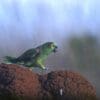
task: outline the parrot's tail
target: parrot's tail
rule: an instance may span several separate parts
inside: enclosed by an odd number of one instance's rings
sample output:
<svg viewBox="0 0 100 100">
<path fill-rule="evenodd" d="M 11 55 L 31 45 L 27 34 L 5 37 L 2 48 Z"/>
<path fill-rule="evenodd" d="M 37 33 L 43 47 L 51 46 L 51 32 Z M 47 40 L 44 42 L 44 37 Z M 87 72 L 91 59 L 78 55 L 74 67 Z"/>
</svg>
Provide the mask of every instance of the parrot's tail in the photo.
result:
<svg viewBox="0 0 100 100">
<path fill-rule="evenodd" d="M 6 63 L 11 63 L 9 64 L 16 63 L 16 58 L 8 56 L 5 56 L 4 59 L 5 64 Z"/>
</svg>

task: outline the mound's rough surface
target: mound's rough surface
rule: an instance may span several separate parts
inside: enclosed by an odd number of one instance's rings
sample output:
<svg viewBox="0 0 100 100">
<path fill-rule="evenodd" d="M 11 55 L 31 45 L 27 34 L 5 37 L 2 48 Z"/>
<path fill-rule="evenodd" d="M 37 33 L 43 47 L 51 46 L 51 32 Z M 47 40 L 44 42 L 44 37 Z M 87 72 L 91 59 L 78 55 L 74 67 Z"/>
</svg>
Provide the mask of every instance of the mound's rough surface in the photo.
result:
<svg viewBox="0 0 100 100">
<path fill-rule="evenodd" d="M 56 71 L 49 73 L 43 78 L 46 78 L 42 80 L 44 86 L 44 90 L 45 89 L 51 93 L 53 97 L 53 99 L 58 100 L 96 100 L 96 97 L 95 90 L 91 84 L 83 77 L 80 74 L 72 72 L 64 71 Z"/>
<path fill-rule="evenodd" d="M 96 93 L 94 87 L 83 77 L 80 74 L 72 72 L 64 71 L 51 72 L 45 75 L 39 75 L 25 68 L 23 68 L 17 65 L 11 65 L 1 64 L 0 67 L 0 100 L 49 100 L 47 99 L 56 100 L 54 99 L 59 100 L 96 100 Z"/>
<path fill-rule="evenodd" d="M 8 98 L 13 100 L 14 97 L 14 99 L 19 98 L 17 99 L 22 98 L 23 98 L 23 100 L 27 99 L 27 100 L 32 98 L 32 100 L 33 100 L 33 96 L 35 98 L 37 98 L 41 90 L 41 85 L 38 79 L 39 76 L 37 74 L 33 73 L 27 69 L 19 67 L 20 66 L 14 65 L 9 65 L 1 64 L 0 67 L 0 94 L 4 100 L 4 97 L 7 100 L 8 100 Z"/>
</svg>

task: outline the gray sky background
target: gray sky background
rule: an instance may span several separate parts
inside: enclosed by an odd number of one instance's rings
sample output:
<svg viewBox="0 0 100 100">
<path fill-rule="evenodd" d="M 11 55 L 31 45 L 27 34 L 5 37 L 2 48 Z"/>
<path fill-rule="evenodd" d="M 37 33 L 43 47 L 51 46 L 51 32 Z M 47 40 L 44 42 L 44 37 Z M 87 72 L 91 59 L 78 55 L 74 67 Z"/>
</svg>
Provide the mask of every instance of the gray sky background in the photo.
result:
<svg viewBox="0 0 100 100">
<path fill-rule="evenodd" d="M 69 35 L 65 32 L 62 32 L 63 31 L 85 29 L 89 29 L 94 30 L 99 29 L 100 19 L 100 1 L 98 0 L 59 0 L 0 0 L 0 29 L 3 29 L 0 31 L 3 31 L 10 34 L 11 33 L 7 30 L 11 30 L 11 31 L 16 29 L 16 31 L 20 31 L 22 33 L 16 33 L 19 34 L 23 35 L 27 34 L 27 36 L 31 38 L 32 34 L 36 34 L 35 33 L 34 31 L 38 30 L 40 28 L 45 29 L 43 30 L 52 32 L 54 30 L 62 31 L 61 32 L 61 34 L 65 35 Z M 4 34 L 3 32 L 2 34 Z"/>
<path fill-rule="evenodd" d="M 99 35 L 98 30 L 99 32 L 100 16 L 100 0 L 54 0 L 0 0 L 0 46 L 1 50 L 0 51 L 3 52 L 2 55 L 8 55 L 7 51 L 12 53 L 9 53 L 9 54 L 16 55 L 18 54 L 19 56 L 19 52 L 15 54 L 15 51 L 20 52 L 26 49 L 34 46 L 46 41 L 53 41 L 59 44 L 63 44 L 63 41 L 68 37 L 71 35 L 78 35 L 82 34 L 80 31 L 88 30 L 93 32 L 92 34 L 99 36 L 97 35 Z"/>
</svg>

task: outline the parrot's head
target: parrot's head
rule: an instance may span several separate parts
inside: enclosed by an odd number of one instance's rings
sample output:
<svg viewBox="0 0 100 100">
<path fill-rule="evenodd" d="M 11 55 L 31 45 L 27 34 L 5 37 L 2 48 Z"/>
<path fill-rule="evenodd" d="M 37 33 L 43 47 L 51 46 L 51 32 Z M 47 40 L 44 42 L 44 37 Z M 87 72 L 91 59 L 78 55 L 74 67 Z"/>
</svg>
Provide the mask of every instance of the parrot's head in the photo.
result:
<svg viewBox="0 0 100 100">
<path fill-rule="evenodd" d="M 58 48 L 56 44 L 53 42 L 47 42 L 43 44 L 42 47 L 43 51 L 48 54 L 52 52 L 55 52 L 53 53 L 57 52 L 57 48 Z"/>
</svg>

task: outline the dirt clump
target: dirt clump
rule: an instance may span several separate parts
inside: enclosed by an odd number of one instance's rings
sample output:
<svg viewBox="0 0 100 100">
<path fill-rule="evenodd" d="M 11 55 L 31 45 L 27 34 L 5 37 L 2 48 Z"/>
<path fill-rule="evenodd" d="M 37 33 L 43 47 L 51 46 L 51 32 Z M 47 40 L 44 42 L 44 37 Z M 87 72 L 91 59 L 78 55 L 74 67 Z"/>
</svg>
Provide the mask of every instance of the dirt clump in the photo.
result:
<svg viewBox="0 0 100 100">
<path fill-rule="evenodd" d="M 60 100 L 96 100 L 96 92 L 93 86 L 82 76 L 78 73 L 73 72 L 69 71 L 53 71 L 55 72 L 51 72 L 46 75 L 44 75 L 44 81 L 42 78 L 42 83 L 44 87 L 45 90 L 50 92 L 52 94 L 53 98 L 53 99 Z"/>
<path fill-rule="evenodd" d="M 20 65 L 8 64 L 10 65 L 4 64 L 0 64 L 0 100 L 96 100 L 96 94 L 95 89 L 84 77 L 77 73 L 69 71 L 54 71 L 44 75 L 40 75 L 27 69 L 27 68 L 19 66 Z"/>
</svg>

